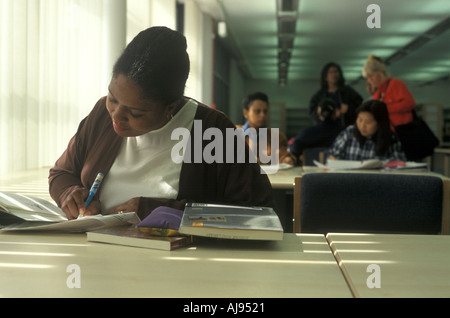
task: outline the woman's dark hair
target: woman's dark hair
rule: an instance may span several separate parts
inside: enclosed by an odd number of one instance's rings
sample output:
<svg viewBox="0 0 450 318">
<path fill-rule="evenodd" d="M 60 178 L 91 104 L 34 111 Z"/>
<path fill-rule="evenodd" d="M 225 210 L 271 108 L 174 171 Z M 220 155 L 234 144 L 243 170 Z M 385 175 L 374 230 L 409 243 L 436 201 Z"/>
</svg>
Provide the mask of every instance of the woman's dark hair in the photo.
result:
<svg viewBox="0 0 450 318">
<path fill-rule="evenodd" d="M 325 119 L 322 121 L 327 122 L 332 121 L 334 112 L 338 107 L 336 101 L 330 98 L 324 98 L 322 99 L 321 99 L 317 106 L 321 108 L 321 116 Z"/>
<path fill-rule="evenodd" d="M 384 102 L 377 100 L 370 100 L 365 102 L 355 110 L 357 115 L 361 112 L 366 112 L 371 113 L 378 125 L 378 130 L 372 138 L 376 146 L 375 148 L 375 152 L 377 156 L 382 156 L 387 152 L 393 141 L 393 134 L 390 127 L 390 122 L 389 115 L 386 104 Z M 361 144 L 365 141 L 366 137 L 362 136 L 358 129 L 354 129 L 354 134 L 356 138 Z"/>
<path fill-rule="evenodd" d="M 247 110 L 249 110 L 250 105 L 256 100 L 261 100 L 269 104 L 269 101 L 268 96 L 264 93 L 260 92 L 256 92 L 251 94 L 250 94 L 245 97 L 242 102 L 242 107 Z"/>
<path fill-rule="evenodd" d="M 113 70 L 113 76 L 117 76 L 121 74 L 133 80 L 136 84 L 142 88 L 145 97 L 160 102 L 167 105 L 183 97 L 186 81 L 188 77 L 190 68 L 189 57 L 187 53 L 187 43 L 185 37 L 180 33 L 165 27 L 151 27 L 139 33 L 128 45 L 115 64 Z"/>
<path fill-rule="evenodd" d="M 333 67 L 337 68 L 338 72 L 339 72 L 340 76 L 338 83 L 338 87 L 343 87 L 345 84 L 345 79 L 341 68 L 340 65 L 334 62 L 329 62 L 322 68 L 321 75 L 320 84 L 322 88 L 322 89 L 327 90 L 328 88 L 327 75 L 330 68 Z"/>
</svg>

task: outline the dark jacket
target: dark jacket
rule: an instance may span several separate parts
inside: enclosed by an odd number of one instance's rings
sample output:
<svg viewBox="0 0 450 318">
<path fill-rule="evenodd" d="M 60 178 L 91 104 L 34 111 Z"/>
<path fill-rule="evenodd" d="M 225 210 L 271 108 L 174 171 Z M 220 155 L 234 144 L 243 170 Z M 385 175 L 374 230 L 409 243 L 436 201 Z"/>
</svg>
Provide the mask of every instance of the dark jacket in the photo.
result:
<svg viewBox="0 0 450 318">
<path fill-rule="evenodd" d="M 361 105 L 363 99 L 352 87 L 345 85 L 336 92 L 340 102 L 337 105 L 346 104 L 349 106 L 347 113 L 342 115 L 342 124 L 346 127 L 355 123 L 356 119 L 356 108 Z M 319 119 L 317 115 L 317 108 L 320 101 L 324 98 L 330 97 L 326 89 L 322 88 L 311 97 L 309 108 L 309 113 L 311 118 L 315 123 L 319 123 Z"/>
<path fill-rule="evenodd" d="M 342 126 L 340 120 L 338 120 L 319 122 L 317 125 L 308 127 L 302 130 L 295 138 L 289 150 L 297 157 L 301 155 L 306 148 L 325 147 L 329 147 L 342 130 Z"/>
</svg>

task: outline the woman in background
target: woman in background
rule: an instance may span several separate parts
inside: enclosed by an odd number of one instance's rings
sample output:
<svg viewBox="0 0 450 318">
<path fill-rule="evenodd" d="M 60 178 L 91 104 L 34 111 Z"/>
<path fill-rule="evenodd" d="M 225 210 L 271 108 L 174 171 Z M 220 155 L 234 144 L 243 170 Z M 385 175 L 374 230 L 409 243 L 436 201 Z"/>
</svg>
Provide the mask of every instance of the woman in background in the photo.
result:
<svg viewBox="0 0 450 318">
<path fill-rule="evenodd" d="M 345 84 L 345 79 L 341 67 L 337 63 L 331 62 L 325 65 L 322 70 L 320 83 L 321 87 L 313 96 L 310 101 L 309 110 L 310 117 L 315 123 L 319 123 L 320 121 L 317 114 L 317 110 L 320 101 L 324 98 L 328 98 L 332 99 L 337 103 L 341 116 L 341 122 L 344 127 L 354 124 L 356 117 L 355 109 L 362 104 L 363 98 L 351 87 Z"/>
<path fill-rule="evenodd" d="M 416 103 L 413 96 L 404 82 L 389 75 L 386 70 L 386 66 L 382 59 L 374 55 L 370 55 L 363 68 L 362 73 L 363 77 L 365 77 L 372 88 L 376 88 L 375 92 L 372 96 L 373 99 L 382 101 L 386 104 L 391 124 L 391 129 L 394 130 L 396 126 L 410 123 L 413 119 L 413 111 L 416 105 Z"/>
<path fill-rule="evenodd" d="M 391 161 L 398 160 L 405 161 L 406 159 L 402 149 L 401 144 L 396 135 L 390 128 L 390 123 L 388 111 L 384 102 L 376 100 L 371 100 L 363 103 L 356 111 L 357 115 L 356 124 L 348 127 L 340 133 L 329 150 L 329 160 L 337 159 L 346 160 L 357 160 L 359 161 L 373 159 L 377 159 L 385 161 Z"/>
</svg>

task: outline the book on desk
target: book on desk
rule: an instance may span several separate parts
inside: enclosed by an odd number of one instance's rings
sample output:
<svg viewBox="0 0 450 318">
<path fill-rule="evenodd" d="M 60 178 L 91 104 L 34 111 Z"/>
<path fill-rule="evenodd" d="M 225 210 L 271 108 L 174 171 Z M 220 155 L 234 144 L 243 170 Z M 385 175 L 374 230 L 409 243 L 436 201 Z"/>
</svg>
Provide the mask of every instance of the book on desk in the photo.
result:
<svg viewBox="0 0 450 318">
<path fill-rule="evenodd" d="M 263 240 L 283 240 L 283 231 L 278 217 L 272 208 L 247 207 L 199 203 L 187 203 L 184 211 L 162 206 L 156 209 L 136 226 L 120 227 L 111 228 L 88 232 L 87 241 L 145 248 L 165 250 L 169 251 L 175 249 L 189 245 L 193 241 L 193 237 L 198 236 L 228 239 Z"/>
<path fill-rule="evenodd" d="M 153 249 L 170 251 L 182 247 L 189 245 L 192 241 L 192 237 L 183 235 L 175 236 L 158 236 L 147 233 L 145 231 L 134 225 L 130 225 L 128 226 L 122 226 L 109 228 L 88 232 L 87 233 L 87 240 L 93 242 L 104 243 L 127 246 Z"/>
<path fill-rule="evenodd" d="M 0 231 L 49 231 L 72 232 L 85 232 L 90 230 L 111 227 L 130 223 L 134 224 L 140 221 L 135 212 L 123 213 L 125 214 L 98 215 L 88 216 L 78 219 L 72 220 L 68 220 L 64 212 L 54 204 L 41 198 L 10 192 L 0 192 Z"/>
<path fill-rule="evenodd" d="M 226 205 L 199 203 L 187 203 L 184 212 L 180 225 L 179 232 L 184 234 L 229 239 L 256 240 L 283 240 L 283 229 L 278 216 L 272 208 L 268 207 L 249 207 Z"/>
</svg>

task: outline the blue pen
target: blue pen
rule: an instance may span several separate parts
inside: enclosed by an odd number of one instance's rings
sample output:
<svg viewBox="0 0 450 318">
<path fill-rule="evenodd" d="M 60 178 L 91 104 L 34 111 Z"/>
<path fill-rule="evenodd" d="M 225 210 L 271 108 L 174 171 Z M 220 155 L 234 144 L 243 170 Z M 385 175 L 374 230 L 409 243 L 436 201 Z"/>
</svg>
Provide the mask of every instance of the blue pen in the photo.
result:
<svg viewBox="0 0 450 318">
<path fill-rule="evenodd" d="M 99 187 L 102 181 L 104 176 L 102 173 L 98 173 L 98 174 L 89 192 L 89 195 L 85 203 L 85 204 L 86 209 L 91 202 Z"/>
</svg>

